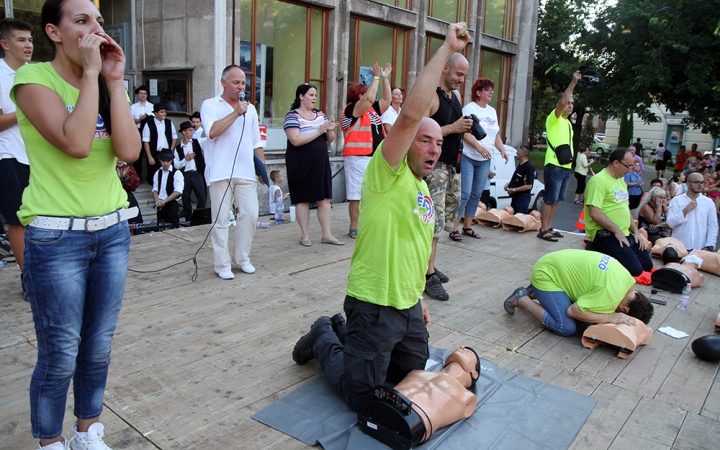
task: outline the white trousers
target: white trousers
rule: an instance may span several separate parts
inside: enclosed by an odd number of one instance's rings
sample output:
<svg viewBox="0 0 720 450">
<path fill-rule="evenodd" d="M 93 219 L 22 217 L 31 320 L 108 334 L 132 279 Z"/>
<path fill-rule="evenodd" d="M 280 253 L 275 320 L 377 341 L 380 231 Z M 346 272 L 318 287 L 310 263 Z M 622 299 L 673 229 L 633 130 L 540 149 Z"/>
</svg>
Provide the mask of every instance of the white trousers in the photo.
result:
<svg viewBox="0 0 720 450">
<path fill-rule="evenodd" d="M 211 232 L 211 239 L 214 256 L 214 270 L 219 273 L 231 270 L 231 259 L 228 245 L 230 216 L 233 199 L 238 209 L 237 220 L 232 258 L 232 263 L 241 266 L 250 262 L 249 256 L 255 232 L 259 211 L 257 195 L 257 181 L 239 178 L 234 178 L 227 180 L 222 180 L 211 183 L 209 190 L 211 201 L 211 217 L 217 221 Z"/>
</svg>

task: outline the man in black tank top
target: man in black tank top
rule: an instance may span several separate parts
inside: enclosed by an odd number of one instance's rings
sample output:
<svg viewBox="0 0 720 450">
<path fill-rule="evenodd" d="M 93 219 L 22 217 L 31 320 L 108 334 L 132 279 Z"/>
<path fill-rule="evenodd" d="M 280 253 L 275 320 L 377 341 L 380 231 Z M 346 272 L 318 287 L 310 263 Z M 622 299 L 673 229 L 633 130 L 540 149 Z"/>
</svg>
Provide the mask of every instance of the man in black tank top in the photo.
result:
<svg viewBox="0 0 720 450">
<path fill-rule="evenodd" d="M 463 134 L 471 130 L 472 120 L 463 118 L 462 106 L 457 88 L 464 81 L 469 69 L 468 61 L 461 53 L 455 53 L 445 65 L 436 94 L 426 115 L 435 120 L 441 127 L 444 138 L 441 155 L 432 173 L 426 179 L 435 208 L 436 219 L 432 250 L 428 266 L 426 286 L 426 293 L 432 298 L 440 300 L 448 300 L 449 296 L 440 283 L 449 281 L 447 276 L 436 270 L 434 262 L 438 240 L 443 230 L 451 232 L 457 216 L 460 202 L 461 190 L 460 175 L 455 169 L 459 159 Z"/>
</svg>

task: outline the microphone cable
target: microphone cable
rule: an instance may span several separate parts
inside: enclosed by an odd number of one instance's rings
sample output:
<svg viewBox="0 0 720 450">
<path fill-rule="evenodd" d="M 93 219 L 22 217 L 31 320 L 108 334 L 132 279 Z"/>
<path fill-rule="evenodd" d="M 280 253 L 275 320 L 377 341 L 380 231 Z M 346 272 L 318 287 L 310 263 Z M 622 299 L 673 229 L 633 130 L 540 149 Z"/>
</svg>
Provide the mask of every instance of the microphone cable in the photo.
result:
<svg viewBox="0 0 720 450">
<path fill-rule="evenodd" d="M 192 261 L 194 266 L 194 271 L 190 281 L 194 282 L 197 280 L 198 270 L 197 256 L 202 249 L 211 233 L 215 227 L 219 218 L 224 200 L 230 188 L 235 165 L 237 161 L 237 157 L 242 140 L 244 136 L 245 124 L 246 124 L 245 113 L 242 114 L 243 122 L 240 138 L 237 145 L 231 168 L 230 177 L 226 188 L 221 199 L 219 207 L 210 229 L 207 233 L 204 239 L 192 257 L 159 269 L 145 271 L 127 268 L 129 272 L 140 273 L 144 274 L 160 272 L 179 265 Z M 238 98 L 240 101 L 244 101 L 244 92 L 238 92 Z"/>
</svg>

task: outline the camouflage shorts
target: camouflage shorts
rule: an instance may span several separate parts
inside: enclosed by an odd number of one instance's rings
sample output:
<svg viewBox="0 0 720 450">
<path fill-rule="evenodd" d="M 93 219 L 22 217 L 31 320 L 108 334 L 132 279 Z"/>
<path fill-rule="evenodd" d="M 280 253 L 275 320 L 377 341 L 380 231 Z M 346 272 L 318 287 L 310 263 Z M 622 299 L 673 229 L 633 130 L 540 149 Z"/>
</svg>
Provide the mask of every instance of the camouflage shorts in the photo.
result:
<svg viewBox="0 0 720 450">
<path fill-rule="evenodd" d="M 431 175 L 425 178 L 435 209 L 435 221 L 434 238 L 439 238 L 443 230 L 451 232 L 459 210 L 461 195 L 461 187 L 460 174 L 456 172 L 454 166 L 446 163 L 438 162 Z"/>
</svg>

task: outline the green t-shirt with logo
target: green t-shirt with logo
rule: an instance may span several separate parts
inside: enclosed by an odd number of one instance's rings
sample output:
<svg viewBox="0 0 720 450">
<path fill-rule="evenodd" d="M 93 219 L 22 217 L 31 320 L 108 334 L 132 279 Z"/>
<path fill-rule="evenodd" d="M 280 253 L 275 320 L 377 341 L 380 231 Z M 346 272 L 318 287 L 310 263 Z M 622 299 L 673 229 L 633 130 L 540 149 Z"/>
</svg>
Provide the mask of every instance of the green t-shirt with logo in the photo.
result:
<svg viewBox="0 0 720 450">
<path fill-rule="evenodd" d="M 25 143 L 31 169 L 28 187 L 23 191 L 22 202 L 18 215 L 22 225 L 27 225 L 37 216 L 78 217 L 103 215 L 128 206 L 127 196 L 116 173 L 116 158 L 113 152 L 111 140 L 102 118 L 98 115 L 94 140 L 88 157 L 80 159 L 69 156 L 50 144 L 29 121 L 18 107 L 17 118 L 21 134 Z M 10 98 L 15 101 L 16 86 L 26 84 L 36 84 L 44 86 L 56 92 L 64 102 L 68 111 L 72 113 L 79 95 L 79 90 L 64 81 L 50 63 L 28 64 L 17 71 Z"/>
<path fill-rule="evenodd" d="M 571 149 L 571 154 L 574 155 L 573 142 L 573 134 L 571 125 L 568 119 L 562 116 L 556 117 L 554 109 L 548 116 L 546 120 L 546 140 L 555 148 L 564 144 L 569 144 Z M 556 154 L 548 144 L 546 151 L 544 165 L 552 164 L 564 168 L 570 169 L 572 163 L 561 165 L 558 161 Z"/>
<path fill-rule="evenodd" d="M 425 287 L 425 278 L 434 229 L 435 212 L 426 182 L 415 177 L 404 159 L 397 171 L 393 171 L 382 155 L 382 142 L 376 150 L 364 175 L 360 208 L 359 231 L 348 280 L 347 294 L 365 302 L 405 310 L 416 304 Z"/>
<path fill-rule="evenodd" d="M 594 206 L 600 209 L 608 218 L 612 222 L 620 228 L 625 236 L 628 236 L 631 223 L 631 218 L 629 210 L 629 197 L 626 184 L 623 178 L 618 179 L 613 177 L 605 168 L 596 175 L 590 178 L 587 184 L 585 195 L 585 213 L 586 233 L 590 240 L 594 240 L 597 231 L 603 228 L 597 222 L 593 220 L 589 213 L 589 206 Z"/>
<path fill-rule="evenodd" d="M 530 278 L 532 284 L 536 289 L 547 292 L 565 292 L 581 311 L 588 311 L 600 314 L 607 314 L 614 313 L 622 300 L 636 282 L 630 274 L 616 259 L 598 252 L 575 249 L 566 249 L 547 254 L 537 260 L 532 269 Z"/>
</svg>

